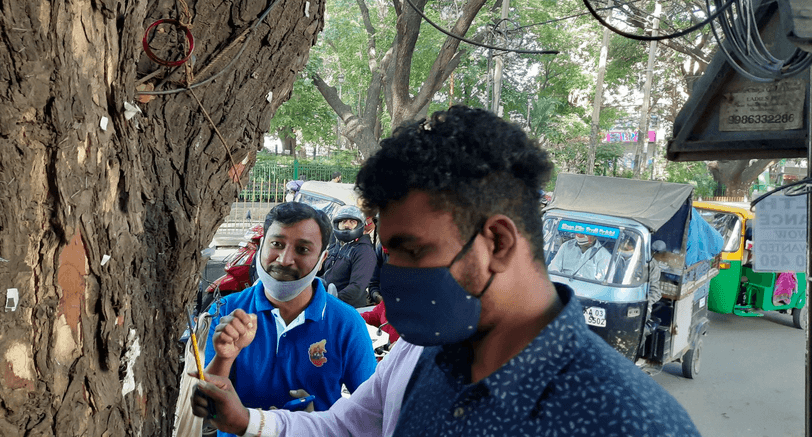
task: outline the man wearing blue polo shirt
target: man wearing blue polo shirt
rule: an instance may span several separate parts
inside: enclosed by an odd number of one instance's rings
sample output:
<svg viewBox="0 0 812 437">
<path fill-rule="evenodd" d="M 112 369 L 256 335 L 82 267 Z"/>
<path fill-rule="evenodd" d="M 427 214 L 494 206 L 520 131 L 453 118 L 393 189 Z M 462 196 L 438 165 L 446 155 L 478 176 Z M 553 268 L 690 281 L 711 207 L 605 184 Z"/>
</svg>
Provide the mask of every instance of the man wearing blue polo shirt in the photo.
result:
<svg viewBox="0 0 812 437">
<path fill-rule="evenodd" d="M 315 396 L 314 405 L 316 411 L 327 410 L 341 395 L 342 383 L 352 392 L 374 372 L 376 363 L 369 334 L 362 319 L 355 309 L 327 293 L 322 283 L 315 276 L 327 254 L 325 250 L 330 238 L 331 226 L 326 214 L 301 203 L 283 203 L 273 208 L 265 220 L 265 234 L 257 258 L 257 271 L 260 281 L 251 288 L 224 298 L 219 310 L 220 317 L 215 315 L 209 335 L 209 347 L 206 352 L 206 372 L 230 378 L 238 394 L 245 404 L 257 408 L 279 408 L 293 399 L 289 391 L 302 389 Z M 256 334 L 244 336 L 238 335 L 252 330 L 256 325 Z M 212 306 L 212 314 L 218 309 Z"/>
</svg>

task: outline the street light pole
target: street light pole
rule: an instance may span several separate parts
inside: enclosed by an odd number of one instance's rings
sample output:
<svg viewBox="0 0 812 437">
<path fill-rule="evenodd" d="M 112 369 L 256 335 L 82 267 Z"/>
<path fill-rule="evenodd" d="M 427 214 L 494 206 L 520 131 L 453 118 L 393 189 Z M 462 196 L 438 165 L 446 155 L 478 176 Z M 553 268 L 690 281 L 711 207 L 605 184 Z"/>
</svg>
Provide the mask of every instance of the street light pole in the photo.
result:
<svg viewBox="0 0 812 437">
<path fill-rule="evenodd" d="M 647 158 L 649 154 L 648 149 L 648 131 L 650 115 L 650 103 L 654 64 L 656 59 L 657 47 L 657 41 L 651 41 L 649 48 L 649 55 L 646 73 L 646 81 L 644 87 L 644 92 L 638 127 L 638 138 L 635 159 L 634 174 L 633 172 L 634 179 L 639 179 L 644 176 L 642 174 L 642 169 L 646 164 Z M 661 13 L 661 6 L 659 2 L 655 2 L 655 6 L 652 36 L 657 36 L 659 25 L 659 17 Z M 654 165 L 652 160 L 652 166 Z"/>
</svg>

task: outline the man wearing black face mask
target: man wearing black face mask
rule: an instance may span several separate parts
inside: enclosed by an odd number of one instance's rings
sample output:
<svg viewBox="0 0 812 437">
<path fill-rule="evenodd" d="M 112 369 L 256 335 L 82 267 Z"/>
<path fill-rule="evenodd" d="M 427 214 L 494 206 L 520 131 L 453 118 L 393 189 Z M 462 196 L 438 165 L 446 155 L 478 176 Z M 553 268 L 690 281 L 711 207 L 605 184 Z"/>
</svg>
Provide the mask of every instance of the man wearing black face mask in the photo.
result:
<svg viewBox="0 0 812 437">
<path fill-rule="evenodd" d="M 239 425 L 249 435 L 297 435 L 297 429 L 311 431 L 306 435 L 356 435 L 346 430 L 345 423 L 365 420 L 384 436 L 481 436 L 550 435 L 699 436 L 685 410 L 661 387 L 587 328 L 580 305 L 571 288 L 550 282 L 544 263 L 539 192 L 553 169 L 547 155 L 521 129 L 484 110 L 456 106 L 425 121 L 406 124 L 381 143 L 382 149 L 367 160 L 356 179 L 369 214 L 380 211 L 379 230 L 382 243 L 389 250 L 389 262 L 382 267 L 380 285 L 390 323 L 401 335 L 398 345 L 423 345 L 403 394 L 383 382 L 380 405 L 347 406 L 342 411 L 313 417 L 252 411 L 252 426 Z M 206 382 L 205 393 L 216 395 L 218 404 L 231 404 L 228 386 L 220 383 L 216 391 Z M 387 428 L 387 407 L 398 407 L 395 429 Z M 320 434 L 305 426 L 309 423 L 320 423 L 325 432 Z M 400 357 L 395 350 L 381 364 Z M 411 367 L 410 354 L 404 354 L 402 360 Z M 401 376 L 402 372 L 388 376 L 388 381 Z M 194 414 L 202 414 L 198 402 Z M 506 193 L 503 186 L 517 187 Z M 397 393 L 392 398 L 386 388 Z"/>
</svg>

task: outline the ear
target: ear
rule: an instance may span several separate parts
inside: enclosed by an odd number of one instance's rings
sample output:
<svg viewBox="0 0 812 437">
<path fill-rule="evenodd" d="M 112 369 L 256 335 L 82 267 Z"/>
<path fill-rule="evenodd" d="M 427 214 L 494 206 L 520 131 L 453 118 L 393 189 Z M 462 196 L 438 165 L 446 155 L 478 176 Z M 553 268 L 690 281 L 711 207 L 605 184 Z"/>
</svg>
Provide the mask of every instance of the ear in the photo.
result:
<svg viewBox="0 0 812 437">
<path fill-rule="evenodd" d="M 519 236 L 518 230 L 514 222 L 509 217 L 500 214 L 490 217 L 486 222 L 483 231 L 484 235 L 487 239 L 488 248 L 491 253 L 491 259 L 489 264 L 489 268 L 492 272 L 499 273 L 506 271 L 513 261 L 517 253 L 517 244 Z"/>
</svg>

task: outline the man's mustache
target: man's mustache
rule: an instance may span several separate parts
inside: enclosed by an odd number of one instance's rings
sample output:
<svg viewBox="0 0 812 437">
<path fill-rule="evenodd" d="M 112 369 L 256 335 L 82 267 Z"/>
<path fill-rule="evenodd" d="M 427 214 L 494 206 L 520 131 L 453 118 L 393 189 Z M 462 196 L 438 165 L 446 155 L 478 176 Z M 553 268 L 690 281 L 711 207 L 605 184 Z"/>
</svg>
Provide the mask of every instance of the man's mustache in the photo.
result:
<svg viewBox="0 0 812 437">
<path fill-rule="evenodd" d="M 288 280 L 296 280 L 301 278 L 300 273 L 298 269 L 277 265 L 272 265 L 269 269 L 268 273 L 272 275 L 275 279 L 279 280 L 281 278 L 291 278 Z"/>
</svg>

